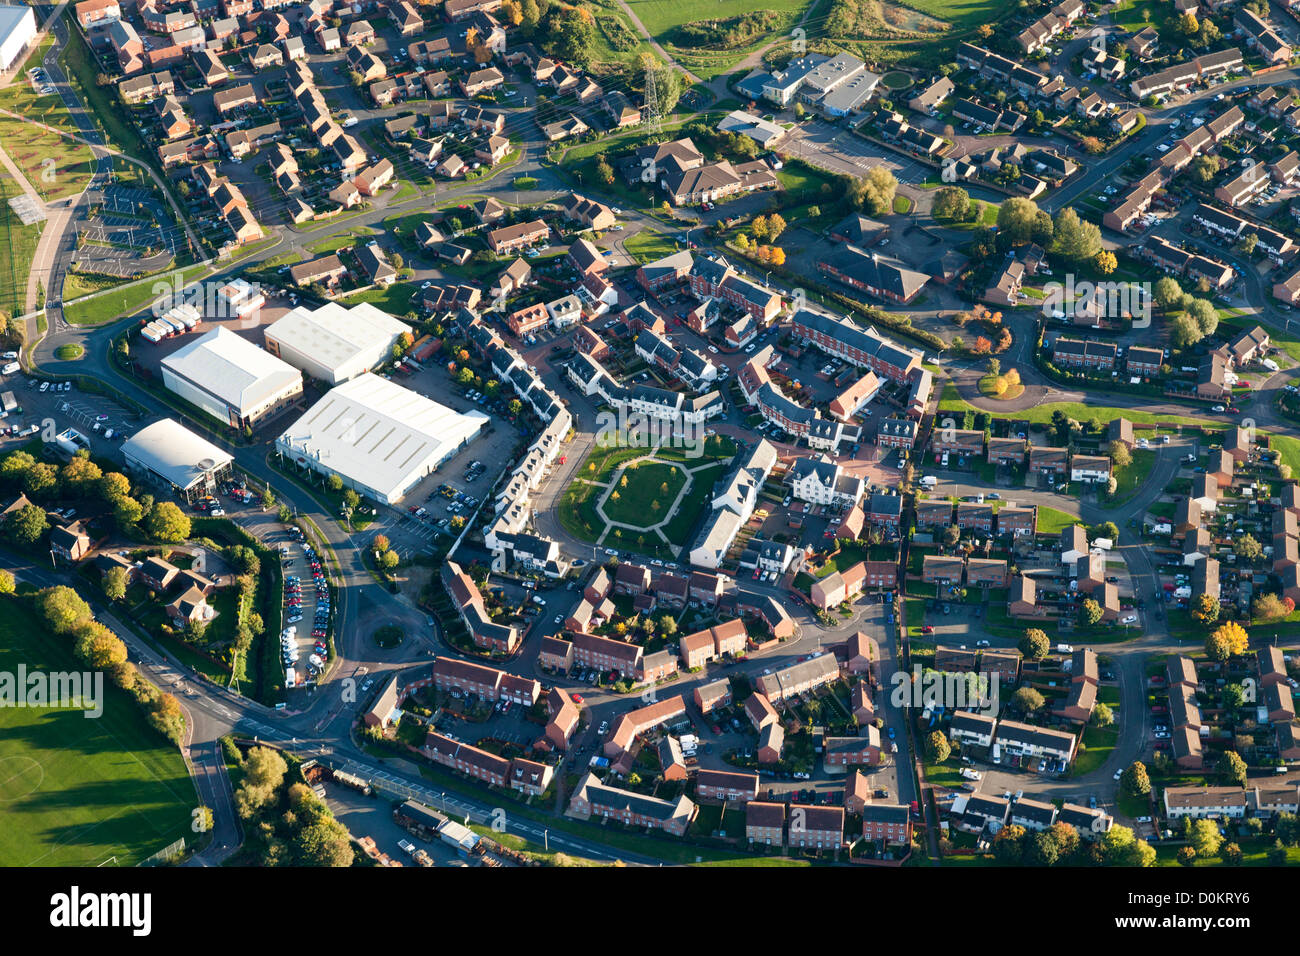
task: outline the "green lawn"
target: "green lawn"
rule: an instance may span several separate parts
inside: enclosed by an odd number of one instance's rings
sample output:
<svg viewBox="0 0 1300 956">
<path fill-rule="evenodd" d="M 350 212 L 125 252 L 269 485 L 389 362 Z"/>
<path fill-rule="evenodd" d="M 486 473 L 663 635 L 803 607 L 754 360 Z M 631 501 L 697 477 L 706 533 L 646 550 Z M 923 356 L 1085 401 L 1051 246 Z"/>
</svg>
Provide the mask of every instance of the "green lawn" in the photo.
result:
<svg viewBox="0 0 1300 956">
<path fill-rule="evenodd" d="M 198 800 L 179 752 L 148 726 L 136 703 L 104 681 L 104 714 L 92 720 L 75 711 L 0 708 L 0 866 L 96 866 L 115 856 L 117 866 L 132 866 L 181 837 L 192 839 L 191 812 Z M 65 641 L 48 635 L 24 600 L 5 597 L 0 625 L 0 671 L 14 673 L 21 662 L 31 671 L 82 671 Z"/>
<path fill-rule="evenodd" d="M 1085 746 L 1080 751 L 1071 770 L 1071 776 L 1080 776 L 1093 772 L 1102 766 L 1113 751 L 1118 739 L 1118 729 L 1116 725 L 1107 728 L 1087 727 L 1084 731 L 1082 742 Z"/>
<path fill-rule="evenodd" d="M 1038 512 L 1037 532 L 1041 534 L 1058 534 L 1065 529 L 1081 521 L 1079 517 L 1050 507 L 1039 507 Z"/>
<path fill-rule="evenodd" d="M 1071 402 L 1046 403 L 1015 413 L 1016 418 L 1026 420 L 1032 424 L 1050 424 L 1054 413 L 1059 410 L 1071 418 L 1084 422 L 1095 417 L 1103 422 L 1115 418 L 1125 417 L 1136 425 L 1154 425 L 1162 423 L 1172 423 L 1221 430 L 1227 426 L 1214 421 L 1186 416 L 1174 416 L 1149 413 L 1131 408 L 1121 408 L 1106 406 L 1096 406 Z M 960 398 L 955 388 L 949 383 L 945 388 L 940 404 L 940 411 L 964 412 L 969 410 L 977 413 L 981 411 Z"/>
<path fill-rule="evenodd" d="M 626 250 L 643 264 L 663 258 L 679 250 L 678 244 L 672 240 L 653 230 L 643 228 L 624 242 Z"/>
<path fill-rule="evenodd" d="M 11 315 L 20 315 L 26 312 L 26 292 L 30 268 L 44 223 L 24 225 L 8 204 L 9 197 L 21 195 L 22 191 L 11 177 L 0 174 L 0 253 L 0 308 Z"/>
<path fill-rule="evenodd" d="M 620 482 L 602 508 L 605 515 L 612 520 L 640 527 L 656 524 L 666 516 L 665 509 L 671 505 L 680 491 L 687 483 L 687 475 L 681 467 L 657 462 L 643 462 L 628 466 Z"/>
<path fill-rule="evenodd" d="M 1148 449 L 1133 449 L 1132 454 L 1132 462 L 1128 467 L 1115 469 L 1117 484 L 1116 493 L 1108 503 L 1117 505 L 1126 502 L 1133 497 L 1149 476 L 1155 462 L 1156 451 Z"/>
<path fill-rule="evenodd" d="M 35 190 L 47 200 L 67 197 L 81 192 L 93 171 L 94 161 L 90 148 L 68 139 L 53 130 L 76 135 L 77 129 L 63 101 L 57 94 L 42 96 L 35 92 L 22 74 L 0 92 L 0 107 L 23 118 L 0 115 L 0 142 Z M 51 36 L 27 57 L 23 70 L 40 65 L 53 42 Z"/>
<path fill-rule="evenodd" d="M 412 310 L 412 300 L 420 291 L 418 284 L 413 282 L 397 282 L 385 288 L 374 288 L 342 299 L 344 305 L 352 305 L 363 302 L 369 302 L 391 315 L 401 316 Z"/>
<path fill-rule="evenodd" d="M 1300 440 L 1293 437 L 1274 434 L 1270 434 L 1270 447 L 1280 453 L 1280 463 L 1290 466 L 1293 476 L 1300 475 Z"/>
<path fill-rule="evenodd" d="M 68 304 L 64 310 L 65 318 L 73 325 L 91 326 L 103 324 L 125 315 L 132 314 L 149 305 L 160 293 L 160 289 L 169 290 L 176 288 L 172 274 L 168 273 L 140 281 L 131 285 L 89 298 L 85 298 Z M 179 271 L 181 288 L 207 274 L 208 267 L 197 263 Z"/>
</svg>

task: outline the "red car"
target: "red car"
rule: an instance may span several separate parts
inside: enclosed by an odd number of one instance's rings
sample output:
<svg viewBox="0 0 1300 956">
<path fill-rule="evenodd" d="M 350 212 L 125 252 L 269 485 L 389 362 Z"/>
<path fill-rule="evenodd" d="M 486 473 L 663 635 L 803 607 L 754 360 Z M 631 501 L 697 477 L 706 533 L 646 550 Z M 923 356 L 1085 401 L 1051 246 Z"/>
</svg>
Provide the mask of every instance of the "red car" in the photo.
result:
<svg viewBox="0 0 1300 956">
<path fill-rule="evenodd" d="M 584 702 L 583 695 L 575 693 L 571 695 L 571 699 L 576 703 L 580 704 Z"/>
<path fill-rule="evenodd" d="M 921 632 L 924 634 L 931 634 L 934 630 L 933 626 L 926 625 L 921 628 Z"/>
</svg>

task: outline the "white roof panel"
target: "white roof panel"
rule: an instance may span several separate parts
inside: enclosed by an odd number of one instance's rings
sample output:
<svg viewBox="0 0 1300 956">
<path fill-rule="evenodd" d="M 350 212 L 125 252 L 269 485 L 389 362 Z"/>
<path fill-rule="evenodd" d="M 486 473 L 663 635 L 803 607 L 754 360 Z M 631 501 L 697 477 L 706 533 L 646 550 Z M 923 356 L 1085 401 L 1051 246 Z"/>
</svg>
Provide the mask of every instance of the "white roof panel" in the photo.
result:
<svg viewBox="0 0 1300 956">
<path fill-rule="evenodd" d="M 393 498 L 404 492 L 413 478 L 444 460 L 466 441 L 475 436 L 489 418 L 480 412 L 459 413 L 404 387 L 368 372 L 332 389 L 279 437 L 278 443 L 290 454 L 312 459 L 332 472 Z"/>
<path fill-rule="evenodd" d="M 301 373 L 273 355 L 224 327 L 218 327 L 179 349 L 162 361 L 162 365 L 243 413 L 259 407 L 276 395 L 301 382 Z"/>
</svg>

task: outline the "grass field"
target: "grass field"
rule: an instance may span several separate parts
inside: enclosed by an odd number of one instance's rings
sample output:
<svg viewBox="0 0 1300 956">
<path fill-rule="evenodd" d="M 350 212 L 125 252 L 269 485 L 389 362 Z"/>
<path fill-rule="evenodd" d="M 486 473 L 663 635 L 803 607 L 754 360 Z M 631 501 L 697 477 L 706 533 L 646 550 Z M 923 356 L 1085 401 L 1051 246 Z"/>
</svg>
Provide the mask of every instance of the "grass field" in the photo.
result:
<svg viewBox="0 0 1300 956">
<path fill-rule="evenodd" d="M 612 520 L 641 527 L 658 523 L 665 517 L 664 509 L 671 505 L 688 479 L 682 467 L 656 462 L 645 462 L 627 468 L 622 477 L 627 482 L 616 487 L 601 510 Z"/>
<path fill-rule="evenodd" d="M 1134 449 L 1132 453 L 1132 462 L 1128 467 L 1116 469 L 1114 473 L 1117 481 L 1116 493 L 1110 500 L 1110 504 L 1121 504 L 1132 498 L 1150 474 L 1155 462 L 1156 451 L 1148 449 Z"/>
<path fill-rule="evenodd" d="M 23 194 L 13 179 L 0 173 L 0 308 L 12 315 L 22 315 L 26 310 L 26 292 L 30 268 L 44 223 L 24 225 L 8 204 L 8 198 Z"/>
<path fill-rule="evenodd" d="M 90 298 L 85 298 L 68 304 L 65 309 L 65 317 L 70 324 L 84 326 L 99 325 L 140 310 L 161 294 L 158 290 L 161 286 L 169 289 L 176 288 L 170 272 L 142 280 L 134 284 Z M 206 266 L 195 264 L 180 271 L 180 283 L 182 287 L 208 272 Z"/>
<path fill-rule="evenodd" d="M 54 130 L 76 135 L 78 131 L 62 99 L 56 94 L 42 96 L 35 92 L 25 76 L 25 69 L 40 65 L 54 40 L 50 37 L 30 54 L 24 66 L 24 72 L 0 92 L 0 108 L 23 117 L 0 116 L 0 143 L 36 190 L 47 200 L 75 195 L 83 189 L 93 171 L 94 161 L 90 148 L 67 139 Z M 35 123 L 51 127 L 48 131 Z"/>
<path fill-rule="evenodd" d="M 1050 507 L 1039 507 L 1038 512 L 1038 518 L 1037 529 L 1039 534 L 1058 534 L 1063 530 L 1081 521 L 1078 517 Z"/>
<path fill-rule="evenodd" d="M 679 245 L 656 231 L 648 229 L 642 229 L 627 239 L 624 244 L 627 251 L 643 264 L 663 258 L 678 251 Z"/>
<path fill-rule="evenodd" d="M 0 866 L 96 866 L 114 856 L 118 866 L 132 866 L 181 837 L 190 837 L 191 810 L 197 805 L 196 795 L 179 752 L 148 726 L 133 700 L 105 683 L 104 714 L 92 720 L 75 711 L 0 708 Z M 13 673 L 21 661 L 29 670 L 78 671 L 82 669 L 63 642 L 48 635 L 23 600 L 6 597 L 0 605 L 0 670 Z"/>
</svg>

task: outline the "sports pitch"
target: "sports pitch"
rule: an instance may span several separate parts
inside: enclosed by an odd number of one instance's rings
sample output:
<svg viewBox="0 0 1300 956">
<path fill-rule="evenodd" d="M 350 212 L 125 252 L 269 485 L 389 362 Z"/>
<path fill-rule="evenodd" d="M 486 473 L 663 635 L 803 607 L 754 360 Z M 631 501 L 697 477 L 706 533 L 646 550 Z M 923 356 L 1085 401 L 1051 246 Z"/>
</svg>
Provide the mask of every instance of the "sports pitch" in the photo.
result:
<svg viewBox="0 0 1300 956">
<path fill-rule="evenodd" d="M 92 720 L 75 711 L 0 707 L 0 866 L 128 866 L 136 864 L 181 837 L 192 838 L 190 821 L 197 799 L 180 753 L 149 727 L 133 700 L 104 681 L 104 714 Z M 0 671 L 16 673 L 20 662 L 30 671 L 83 671 L 63 641 L 47 634 L 22 598 L 4 598 L 0 600 Z"/>
</svg>

